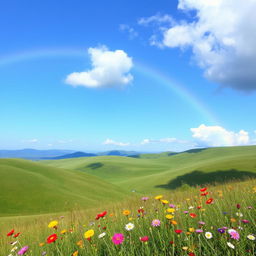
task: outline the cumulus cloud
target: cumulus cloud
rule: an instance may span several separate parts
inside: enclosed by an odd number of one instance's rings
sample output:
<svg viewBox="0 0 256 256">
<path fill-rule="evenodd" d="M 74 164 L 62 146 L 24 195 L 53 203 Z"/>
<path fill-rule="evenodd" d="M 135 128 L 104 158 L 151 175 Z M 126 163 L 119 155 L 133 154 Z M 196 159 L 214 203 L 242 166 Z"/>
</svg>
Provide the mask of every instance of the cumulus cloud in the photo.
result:
<svg viewBox="0 0 256 256">
<path fill-rule="evenodd" d="M 166 24 L 174 24 L 175 22 L 175 20 L 171 16 L 167 14 L 163 14 L 157 13 L 158 14 L 148 17 L 143 17 L 138 20 L 138 24 L 141 25 L 147 26 L 151 24 L 159 24 L 157 25 Z"/>
<path fill-rule="evenodd" d="M 130 143 L 118 142 L 117 142 L 113 140 L 108 138 L 109 139 L 106 139 L 103 143 L 103 145 L 109 145 L 122 146 L 126 146 L 130 145 Z"/>
<path fill-rule="evenodd" d="M 241 130 L 238 132 L 229 131 L 224 128 L 220 126 L 207 126 L 203 124 L 199 126 L 199 127 L 190 129 L 193 135 L 192 136 L 196 141 L 199 146 L 208 146 L 212 147 L 223 146 L 235 146 L 246 145 L 251 144 L 250 138 L 248 132 Z"/>
<path fill-rule="evenodd" d="M 135 31 L 135 29 L 130 26 L 126 24 L 120 24 L 119 26 L 119 30 L 123 32 L 128 34 L 129 39 L 131 39 L 131 40 L 137 37 L 138 35 L 138 33 L 139 32 Z"/>
<path fill-rule="evenodd" d="M 179 143 L 184 144 L 188 143 L 188 141 L 182 140 L 180 140 L 176 138 L 163 138 L 161 139 L 155 139 L 157 140 L 149 139 L 144 139 L 141 143 L 142 145 L 154 143 Z"/>
<path fill-rule="evenodd" d="M 195 16 L 189 17 L 189 21 L 179 21 L 162 31 L 163 39 L 153 44 L 164 47 L 179 47 L 183 49 L 191 47 L 194 58 L 200 67 L 204 69 L 204 73 L 207 78 L 224 86 L 239 90 L 249 91 L 256 90 L 256 19 L 255 11 L 256 7 L 256 0 L 179 0 L 178 9 Z"/>
<path fill-rule="evenodd" d="M 103 87 L 107 88 L 114 87 L 120 87 L 129 84 L 133 79 L 132 75 L 129 73 L 133 65 L 132 58 L 127 55 L 127 53 L 122 50 L 109 51 L 106 46 L 102 46 L 97 48 L 89 48 L 88 53 L 91 59 L 92 69 L 87 71 L 79 72 L 75 72 L 68 75 L 66 79 L 66 83 L 75 86 L 82 86 L 92 88 L 98 88 Z"/>
</svg>

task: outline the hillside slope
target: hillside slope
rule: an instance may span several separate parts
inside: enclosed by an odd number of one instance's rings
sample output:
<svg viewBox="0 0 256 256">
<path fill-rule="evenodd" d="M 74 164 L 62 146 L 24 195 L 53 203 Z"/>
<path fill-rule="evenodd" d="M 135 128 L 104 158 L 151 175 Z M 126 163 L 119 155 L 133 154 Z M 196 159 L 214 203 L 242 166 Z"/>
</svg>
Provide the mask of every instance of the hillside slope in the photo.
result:
<svg viewBox="0 0 256 256">
<path fill-rule="evenodd" d="M 119 200 L 125 196 L 125 193 L 119 188 L 112 184 L 84 172 L 79 172 L 47 166 L 26 160 L 10 159 L 0 159 L 0 216 L 9 215 L 26 215 L 53 212 L 58 212 L 76 208 L 84 208 L 98 205 L 102 201 L 108 201 Z"/>
<path fill-rule="evenodd" d="M 185 152 L 173 155 L 160 154 L 157 158 L 150 156 L 150 158 L 146 155 L 139 158 L 117 157 L 100 157 L 69 159 L 54 161 L 44 161 L 43 163 L 48 165 L 81 171 L 92 174 L 105 180 L 128 190 L 135 190 L 139 192 L 145 192 L 149 193 L 155 191 L 166 189 L 174 189 L 179 187 L 184 183 L 191 185 L 202 184 L 212 182 L 219 182 L 256 176 L 256 146 L 247 146 L 243 147 L 233 147 L 213 148 L 192 150 Z"/>
</svg>

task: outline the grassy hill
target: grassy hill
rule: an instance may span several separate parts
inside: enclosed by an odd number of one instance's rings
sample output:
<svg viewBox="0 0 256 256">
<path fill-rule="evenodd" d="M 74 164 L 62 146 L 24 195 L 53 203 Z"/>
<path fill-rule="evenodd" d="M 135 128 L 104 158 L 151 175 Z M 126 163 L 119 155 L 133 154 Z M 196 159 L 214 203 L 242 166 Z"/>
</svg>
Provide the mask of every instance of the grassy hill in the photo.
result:
<svg viewBox="0 0 256 256">
<path fill-rule="evenodd" d="M 121 200 L 126 194 L 118 187 L 96 177 L 83 172 L 76 172 L 69 170 L 52 167 L 26 160 L 10 159 L 0 159 L 0 216 L 11 215 L 25 215 L 54 212 L 59 212 L 71 209 L 82 208 L 97 206 L 100 200 L 109 201 Z"/>
<path fill-rule="evenodd" d="M 220 182 L 235 179 L 242 179 L 246 177 L 256 177 L 256 146 L 245 146 L 243 147 L 224 147 L 218 148 L 196 149 L 177 154 L 157 154 L 157 158 L 150 154 L 141 155 L 135 158 L 125 157 L 118 157 L 110 156 L 86 158 L 69 159 L 54 161 L 43 161 L 43 163 L 51 166 L 72 169 L 78 171 L 82 171 L 96 176 L 109 182 L 119 186 L 129 191 L 134 190 L 141 192 L 151 193 L 155 191 L 178 188 L 184 183 L 192 185 L 214 182 Z"/>
</svg>

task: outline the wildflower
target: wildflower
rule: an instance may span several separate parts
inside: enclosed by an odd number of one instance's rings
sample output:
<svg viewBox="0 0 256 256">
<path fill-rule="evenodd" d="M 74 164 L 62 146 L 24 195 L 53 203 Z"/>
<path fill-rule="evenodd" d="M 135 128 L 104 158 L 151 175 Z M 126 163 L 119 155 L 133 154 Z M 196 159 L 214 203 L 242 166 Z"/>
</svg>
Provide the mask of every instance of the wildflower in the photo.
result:
<svg viewBox="0 0 256 256">
<path fill-rule="evenodd" d="M 175 209 L 173 208 L 169 208 L 165 211 L 169 213 L 174 213 L 175 211 Z"/>
<path fill-rule="evenodd" d="M 97 220 L 101 218 L 104 218 L 106 216 L 107 212 L 108 211 L 105 211 L 103 212 L 99 214 L 98 213 L 95 219 Z"/>
<path fill-rule="evenodd" d="M 227 245 L 231 248 L 234 249 L 235 247 L 232 243 L 228 242 L 227 241 Z"/>
<path fill-rule="evenodd" d="M 198 224 L 203 225 L 205 225 L 205 222 L 201 221 L 199 221 Z"/>
<path fill-rule="evenodd" d="M 128 231 L 132 231 L 130 230 L 134 229 L 134 224 L 133 223 L 129 223 L 125 225 L 125 229 Z"/>
<path fill-rule="evenodd" d="M 76 244 L 81 248 L 83 248 L 83 240 L 79 240 Z"/>
<path fill-rule="evenodd" d="M 198 233 L 202 233 L 204 231 L 201 229 L 196 229 L 195 232 Z"/>
<path fill-rule="evenodd" d="M 243 214 L 239 212 L 238 212 L 235 214 L 239 217 L 243 217 Z"/>
<path fill-rule="evenodd" d="M 17 244 L 18 242 L 19 241 L 16 241 L 9 243 L 13 246 Z"/>
<path fill-rule="evenodd" d="M 183 246 L 182 249 L 186 251 L 188 250 L 188 247 L 187 246 Z"/>
<path fill-rule="evenodd" d="M 207 232 L 206 231 L 205 236 L 207 239 L 211 239 L 213 237 L 211 232 Z"/>
<path fill-rule="evenodd" d="M 103 238 L 106 234 L 106 232 L 101 233 L 98 237 L 99 238 Z"/>
<path fill-rule="evenodd" d="M 194 256 L 196 255 L 192 252 L 190 252 L 189 251 L 188 256 Z"/>
<path fill-rule="evenodd" d="M 208 192 L 203 192 L 205 193 L 201 193 L 201 196 L 205 196 L 209 194 Z"/>
<path fill-rule="evenodd" d="M 250 221 L 245 219 L 243 219 L 242 222 L 246 224 L 250 223 Z"/>
<path fill-rule="evenodd" d="M 169 203 L 169 201 L 167 200 L 161 200 L 162 204 L 164 204 L 164 205 Z"/>
<path fill-rule="evenodd" d="M 17 233 L 12 237 L 16 238 L 22 233 L 19 232 Z"/>
<path fill-rule="evenodd" d="M 160 220 L 156 219 L 154 219 L 151 224 L 151 225 L 155 227 L 160 226 L 161 222 Z"/>
<path fill-rule="evenodd" d="M 123 213 L 123 215 L 128 216 L 131 212 L 128 210 L 124 210 Z"/>
<path fill-rule="evenodd" d="M 173 204 L 169 204 L 170 209 L 171 208 L 175 208 L 176 206 Z"/>
<path fill-rule="evenodd" d="M 188 228 L 189 232 L 194 232 L 196 230 L 193 228 L 189 228 L 189 230 Z"/>
<path fill-rule="evenodd" d="M 255 236 L 250 234 L 250 235 L 247 236 L 248 239 L 254 241 L 256 239 Z"/>
<path fill-rule="evenodd" d="M 179 229 L 175 230 L 174 230 L 176 234 L 181 234 L 183 231 Z"/>
<path fill-rule="evenodd" d="M 58 223 L 58 221 L 54 220 L 55 221 L 51 221 L 48 225 L 49 228 L 55 228 L 56 230 Z"/>
<path fill-rule="evenodd" d="M 195 218 L 197 215 L 194 213 L 190 213 L 190 217 L 193 218 Z"/>
<path fill-rule="evenodd" d="M 236 219 L 235 218 L 231 218 L 230 221 L 232 222 L 236 222 Z"/>
<path fill-rule="evenodd" d="M 238 204 L 236 205 L 237 209 L 240 209 L 242 207 L 240 206 L 242 205 Z"/>
<path fill-rule="evenodd" d="M 145 237 L 140 237 L 140 241 L 143 242 L 147 242 L 149 239 L 149 237 L 147 236 L 143 236 Z"/>
<path fill-rule="evenodd" d="M 27 246 L 23 247 L 18 253 L 18 255 L 23 255 L 28 251 L 29 247 Z"/>
<path fill-rule="evenodd" d="M 170 220 L 170 219 L 174 218 L 174 216 L 170 214 L 167 214 L 165 217 Z"/>
<path fill-rule="evenodd" d="M 150 198 L 148 197 L 142 197 L 141 199 L 142 201 L 146 201 Z"/>
<path fill-rule="evenodd" d="M 228 233 L 230 234 L 232 232 L 236 232 L 236 230 L 234 229 L 228 229 Z"/>
<path fill-rule="evenodd" d="M 154 197 L 156 198 L 154 199 L 159 200 L 163 198 L 163 196 L 161 195 L 159 195 Z"/>
<path fill-rule="evenodd" d="M 19 248 L 16 246 L 12 248 L 11 251 L 12 252 L 14 252 Z"/>
<path fill-rule="evenodd" d="M 44 251 L 40 254 L 43 256 L 47 255 L 47 253 L 48 252 Z"/>
<path fill-rule="evenodd" d="M 225 233 L 225 229 L 221 228 L 218 228 L 218 232 L 222 234 L 223 233 Z"/>
<path fill-rule="evenodd" d="M 67 233 L 67 230 L 65 229 L 63 230 L 59 233 L 63 234 Z"/>
<path fill-rule="evenodd" d="M 213 198 L 209 198 L 206 202 L 206 204 L 211 204 L 213 202 Z"/>
<path fill-rule="evenodd" d="M 95 230 L 91 229 L 89 230 L 84 233 L 84 237 L 87 239 L 89 239 L 94 236 L 94 231 Z"/>
<path fill-rule="evenodd" d="M 8 236 L 12 236 L 14 233 L 14 229 L 13 229 L 6 235 Z"/>
<path fill-rule="evenodd" d="M 50 235 L 47 239 L 47 243 L 49 243 L 49 244 L 56 241 L 57 239 L 57 234 L 54 234 Z"/>
<path fill-rule="evenodd" d="M 234 231 L 236 232 L 233 231 L 228 234 L 230 234 L 232 239 L 239 240 L 240 236 L 238 232 Z"/>
<path fill-rule="evenodd" d="M 112 238 L 112 242 L 117 245 L 120 244 L 122 244 L 124 240 L 124 235 L 121 233 L 116 233 Z"/>
<path fill-rule="evenodd" d="M 40 244 L 39 242 L 39 247 L 45 246 L 43 245 L 46 243 L 41 242 Z"/>
<path fill-rule="evenodd" d="M 185 215 L 186 214 L 190 213 L 188 211 L 184 211 Z"/>
<path fill-rule="evenodd" d="M 76 251 L 71 255 L 73 256 L 77 256 L 78 255 L 78 251 Z"/>
<path fill-rule="evenodd" d="M 177 221 L 173 220 L 172 219 L 171 224 L 176 225 L 178 224 Z"/>
<path fill-rule="evenodd" d="M 207 189 L 207 187 L 203 187 L 205 188 L 201 188 L 200 191 L 201 192 L 205 192 Z"/>
<path fill-rule="evenodd" d="M 188 209 L 194 209 L 194 206 L 189 206 Z"/>
</svg>

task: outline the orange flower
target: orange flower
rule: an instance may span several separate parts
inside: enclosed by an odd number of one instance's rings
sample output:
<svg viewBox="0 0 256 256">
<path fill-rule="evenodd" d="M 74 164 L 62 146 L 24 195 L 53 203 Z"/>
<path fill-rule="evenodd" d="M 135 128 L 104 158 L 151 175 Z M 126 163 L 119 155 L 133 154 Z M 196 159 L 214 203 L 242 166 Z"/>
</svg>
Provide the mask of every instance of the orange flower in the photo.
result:
<svg viewBox="0 0 256 256">
<path fill-rule="evenodd" d="M 190 213 L 190 217 L 193 218 L 195 218 L 197 215 L 194 213 Z"/>
<path fill-rule="evenodd" d="M 71 255 L 73 256 L 77 256 L 78 255 L 78 251 L 76 251 Z"/>
<path fill-rule="evenodd" d="M 128 210 L 124 210 L 123 213 L 123 215 L 128 216 L 131 212 Z"/>
</svg>

